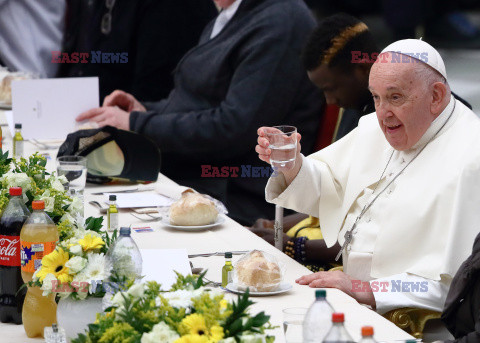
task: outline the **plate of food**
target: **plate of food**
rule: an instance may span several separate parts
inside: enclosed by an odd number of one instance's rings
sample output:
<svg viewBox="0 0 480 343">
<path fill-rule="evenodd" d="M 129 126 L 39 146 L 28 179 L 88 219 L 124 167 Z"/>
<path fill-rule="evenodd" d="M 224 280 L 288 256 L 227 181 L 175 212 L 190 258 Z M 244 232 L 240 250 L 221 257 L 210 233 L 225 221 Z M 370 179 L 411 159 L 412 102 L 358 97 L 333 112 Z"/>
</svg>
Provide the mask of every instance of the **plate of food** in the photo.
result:
<svg viewBox="0 0 480 343">
<path fill-rule="evenodd" d="M 215 221 L 215 222 L 209 224 L 201 225 L 177 225 L 171 224 L 169 216 L 164 216 L 160 221 L 162 224 L 168 227 L 179 230 L 184 231 L 200 231 L 217 226 L 225 222 L 225 218 L 219 215 Z"/>
<path fill-rule="evenodd" d="M 291 290 L 292 289 L 292 285 L 288 283 L 284 282 L 281 282 L 278 286 L 278 288 L 274 290 L 270 291 L 251 291 L 248 293 L 252 296 L 268 296 L 282 294 L 287 292 Z M 227 290 L 233 293 L 239 294 L 243 294 L 247 291 L 244 287 L 240 287 L 237 283 L 229 283 L 226 287 Z"/>
<path fill-rule="evenodd" d="M 202 195 L 191 190 L 188 190 L 184 192 L 183 191 L 181 199 L 173 203 L 170 207 L 168 215 L 164 216 L 160 223 L 171 228 L 184 231 L 201 231 L 221 224 L 225 221 L 225 217 L 219 216 L 219 211 L 218 211 L 213 201 Z"/>
</svg>

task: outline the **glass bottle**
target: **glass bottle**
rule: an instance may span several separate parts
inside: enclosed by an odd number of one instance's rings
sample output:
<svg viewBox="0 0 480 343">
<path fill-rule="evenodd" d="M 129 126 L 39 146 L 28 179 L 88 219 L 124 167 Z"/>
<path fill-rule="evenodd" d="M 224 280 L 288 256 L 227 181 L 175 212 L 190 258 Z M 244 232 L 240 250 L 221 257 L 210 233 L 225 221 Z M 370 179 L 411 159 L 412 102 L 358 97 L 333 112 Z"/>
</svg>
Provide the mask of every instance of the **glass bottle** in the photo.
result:
<svg viewBox="0 0 480 343">
<path fill-rule="evenodd" d="M 228 283 L 232 282 L 233 275 L 232 254 L 231 252 L 225 252 L 225 264 L 222 269 L 222 287 L 226 287 Z"/>
<path fill-rule="evenodd" d="M 118 210 L 116 204 L 116 195 L 110 195 L 109 198 L 109 207 L 107 211 L 107 221 L 108 223 L 107 230 L 111 231 L 118 230 L 119 226 L 119 220 L 118 216 L 119 216 Z"/>
<path fill-rule="evenodd" d="M 322 342 L 324 338 L 330 329 L 332 324 L 331 321 L 333 309 L 326 299 L 326 290 L 315 290 L 315 300 L 306 313 L 303 324 L 303 335 L 305 343 L 313 343 Z"/>
<path fill-rule="evenodd" d="M 24 141 L 21 133 L 22 125 L 23 124 L 17 123 L 15 125 L 15 133 L 13 139 L 13 156 L 15 157 L 19 157 L 23 156 L 23 145 Z"/>
<path fill-rule="evenodd" d="M 353 343 L 355 342 L 347 331 L 344 326 L 344 313 L 332 313 L 332 326 L 331 328 L 325 337 L 323 341 L 325 343 Z"/>
</svg>

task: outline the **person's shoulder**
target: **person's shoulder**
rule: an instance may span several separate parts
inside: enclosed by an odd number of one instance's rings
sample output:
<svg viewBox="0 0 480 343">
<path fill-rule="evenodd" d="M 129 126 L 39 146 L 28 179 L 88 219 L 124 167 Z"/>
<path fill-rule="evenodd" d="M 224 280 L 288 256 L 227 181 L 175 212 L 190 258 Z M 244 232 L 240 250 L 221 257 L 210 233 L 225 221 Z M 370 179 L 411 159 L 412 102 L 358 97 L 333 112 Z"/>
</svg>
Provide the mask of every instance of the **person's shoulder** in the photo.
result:
<svg viewBox="0 0 480 343">
<path fill-rule="evenodd" d="M 269 25 L 279 29 L 289 30 L 291 28 L 305 28 L 312 29 L 315 25 L 315 20 L 311 12 L 302 0 L 263 0 L 250 10 L 250 15 L 255 16 L 255 23 L 258 25 Z M 242 0 L 245 1 L 252 1 L 250 0 Z"/>
</svg>

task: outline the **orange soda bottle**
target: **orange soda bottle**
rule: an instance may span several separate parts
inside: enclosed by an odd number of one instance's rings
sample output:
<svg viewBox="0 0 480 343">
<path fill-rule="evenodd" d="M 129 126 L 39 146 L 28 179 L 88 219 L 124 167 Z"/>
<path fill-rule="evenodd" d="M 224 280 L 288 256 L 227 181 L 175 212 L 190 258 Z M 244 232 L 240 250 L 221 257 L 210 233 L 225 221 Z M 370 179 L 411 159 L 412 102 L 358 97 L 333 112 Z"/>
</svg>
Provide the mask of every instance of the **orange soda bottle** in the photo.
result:
<svg viewBox="0 0 480 343">
<path fill-rule="evenodd" d="M 43 256 L 47 255 L 54 250 L 59 237 L 57 228 L 49 216 L 44 211 L 45 206 L 44 201 L 32 201 L 32 208 L 34 210 L 23 226 L 20 234 L 21 254 L 21 273 L 23 281 L 27 282 L 31 281 L 35 271 L 40 268 Z M 37 287 L 29 287 L 24 301 L 22 313 L 22 318 L 25 331 L 28 337 L 43 337 L 44 328 L 56 323 L 56 310 L 55 295 L 51 294 L 45 298 L 42 294 L 42 290 Z"/>
</svg>

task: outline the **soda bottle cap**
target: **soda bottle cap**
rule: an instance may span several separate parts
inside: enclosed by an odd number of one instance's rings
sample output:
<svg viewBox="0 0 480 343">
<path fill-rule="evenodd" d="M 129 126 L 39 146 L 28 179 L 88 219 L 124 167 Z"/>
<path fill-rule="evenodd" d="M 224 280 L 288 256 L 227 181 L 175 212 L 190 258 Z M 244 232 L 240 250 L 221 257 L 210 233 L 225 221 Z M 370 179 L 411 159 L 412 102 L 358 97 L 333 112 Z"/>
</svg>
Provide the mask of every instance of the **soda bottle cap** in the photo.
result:
<svg viewBox="0 0 480 343">
<path fill-rule="evenodd" d="M 374 330 L 372 326 L 363 326 L 361 330 L 362 336 L 373 336 L 374 332 Z"/>
<path fill-rule="evenodd" d="M 320 298 L 326 298 L 326 290 L 316 290 L 315 292 L 315 296 L 317 299 Z"/>
<path fill-rule="evenodd" d="M 131 233 L 131 229 L 128 227 L 121 227 L 120 230 L 120 235 L 128 235 L 128 237 Z"/>
<path fill-rule="evenodd" d="M 21 129 L 22 128 L 22 124 L 20 123 L 16 123 L 15 125 L 15 129 Z"/>
<path fill-rule="evenodd" d="M 45 208 L 45 204 L 43 200 L 37 200 L 32 202 L 32 209 L 35 210 L 43 210 Z"/>
<path fill-rule="evenodd" d="M 22 188 L 20 187 L 11 187 L 9 190 L 9 194 L 12 196 L 17 196 L 22 195 Z"/>
<path fill-rule="evenodd" d="M 225 252 L 225 258 L 232 258 L 232 252 Z"/>
<path fill-rule="evenodd" d="M 110 195 L 109 198 L 110 201 L 116 201 L 116 195 Z"/>
<path fill-rule="evenodd" d="M 344 322 L 344 313 L 333 313 L 332 316 L 332 322 L 336 323 L 337 322 Z"/>
</svg>

